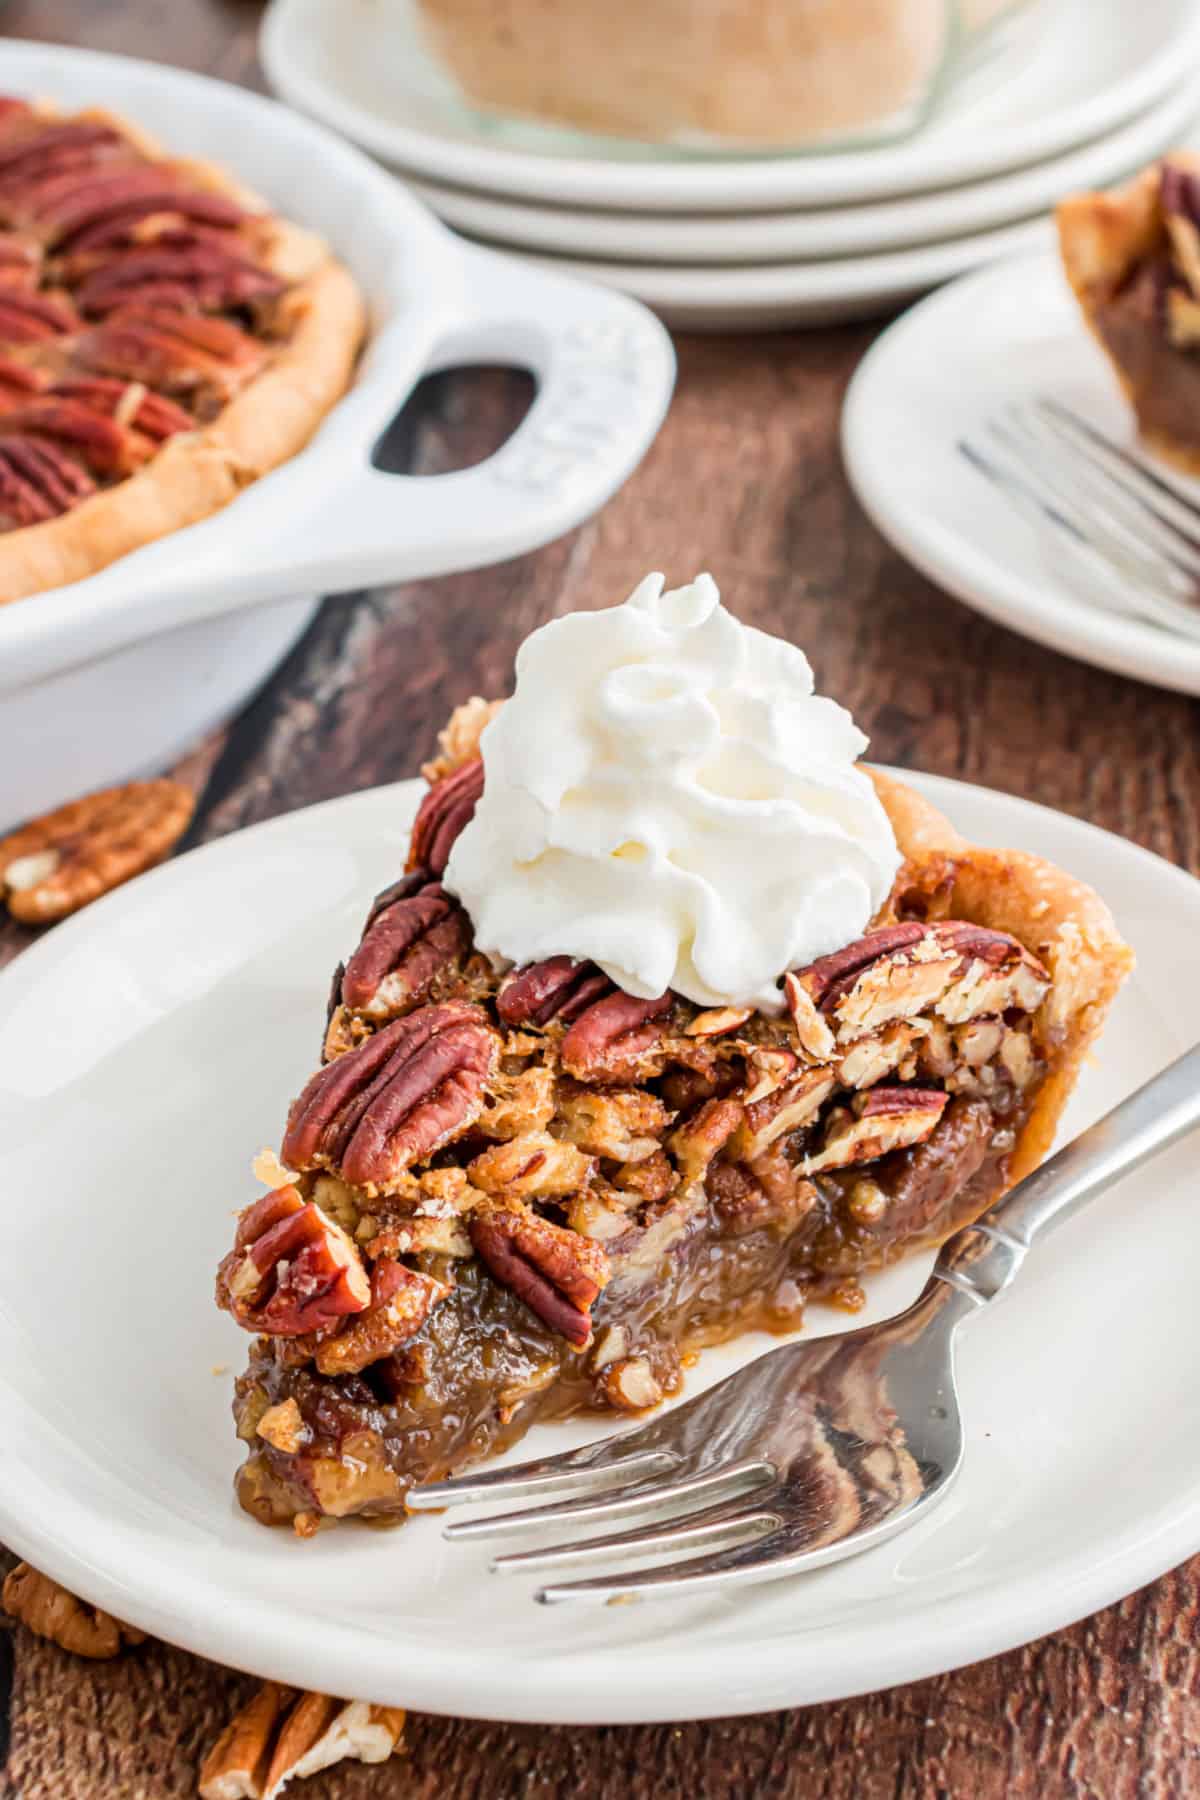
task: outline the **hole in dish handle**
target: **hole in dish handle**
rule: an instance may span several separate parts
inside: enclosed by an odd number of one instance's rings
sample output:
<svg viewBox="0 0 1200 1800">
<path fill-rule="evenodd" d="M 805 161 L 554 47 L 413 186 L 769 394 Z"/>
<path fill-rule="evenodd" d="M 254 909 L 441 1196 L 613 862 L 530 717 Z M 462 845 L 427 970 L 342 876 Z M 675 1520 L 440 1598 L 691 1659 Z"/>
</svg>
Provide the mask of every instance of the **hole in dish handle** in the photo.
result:
<svg viewBox="0 0 1200 1800">
<path fill-rule="evenodd" d="M 600 507 L 636 467 L 659 429 L 673 389 L 675 364 L 669 334 L 647 310 L 621 294 L 465 246 L 465 312 L 440 336 L 426 364 L 426 375 L 465 365 L 500 364 L 529 371 L 537 389 L 527 415 L 497 451 L 472 467 L 438 475 L 389 474 L 372 462 L 353 471 L 331 496 L 338 529 L 330 533 L 326 508 L 312 521 L 311 555 L 296 541 L 294 579 L 304 588 L 339 589 L 424 578 L 518 556 L 568 531 Z M 374 432 L 368 455 L 373 455 L 386 426 Z"/>
</svg>

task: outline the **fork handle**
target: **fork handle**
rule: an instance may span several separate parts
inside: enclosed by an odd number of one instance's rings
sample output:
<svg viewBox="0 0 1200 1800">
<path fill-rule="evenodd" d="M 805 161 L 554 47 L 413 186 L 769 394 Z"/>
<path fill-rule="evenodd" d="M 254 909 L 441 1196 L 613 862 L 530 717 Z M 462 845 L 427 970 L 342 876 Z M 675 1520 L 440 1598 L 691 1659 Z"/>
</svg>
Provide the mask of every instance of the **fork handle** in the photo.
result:
<svg viewBox="0 0 1200 1800">
<path fill-rule="evenodd" d="M 1080 1211 L 1109 1186 L 1200 1124 L 1200 1048 L 1198 1044 L 1046 1161 L 976 1221 L 945 1242 L 933 1274 L 980 1303 L 992 1299 L 1011 1283 L 1034 1240 Z M 980 1237 L 989 1247 L 967 1260 L 966 1249 L 980 1250 Z"/>
</svg>

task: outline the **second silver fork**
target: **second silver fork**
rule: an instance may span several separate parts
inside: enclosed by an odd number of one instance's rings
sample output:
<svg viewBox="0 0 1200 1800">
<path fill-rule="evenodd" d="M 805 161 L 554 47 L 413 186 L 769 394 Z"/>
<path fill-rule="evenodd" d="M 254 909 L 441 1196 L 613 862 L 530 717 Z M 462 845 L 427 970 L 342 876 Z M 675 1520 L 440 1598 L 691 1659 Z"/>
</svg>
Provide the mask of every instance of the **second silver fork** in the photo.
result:
<svg viewBox="0 0 1200 1800">
<path fill-rule="evenodd" d="M 1020 512 L 1075 557 L 1088 575 L 1088 593 L 1107 610 L 1147 618 L 1169 630 L 1200 638 L 1200 507 L 1060 400 L 1036 395 L 983 422 L 978 432 L 959 441 L 958 452 Z"/>
</svg>

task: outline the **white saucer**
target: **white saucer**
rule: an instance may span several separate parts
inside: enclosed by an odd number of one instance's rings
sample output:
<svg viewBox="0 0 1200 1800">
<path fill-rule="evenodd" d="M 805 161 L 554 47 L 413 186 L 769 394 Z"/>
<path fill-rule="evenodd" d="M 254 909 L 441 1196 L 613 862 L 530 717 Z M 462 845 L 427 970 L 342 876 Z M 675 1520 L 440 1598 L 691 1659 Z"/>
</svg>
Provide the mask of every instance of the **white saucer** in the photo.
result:
<svg viewBox="0 0 1200 1800">
<path fill-rule="evenodd" d="M 1200 644 L 1145 622 L 1108 613 L 1089 601 L 1077 567 L 1049 528 L 1041 531 L 1017 513 L 955 449 L 959 437 L 976 431 L 983 417 L 1036 392 L 1057 395 L 1112 436 L 1133 442 L 1131 413 L 1119 395 L 1110 366 L 1087 332 L 1052 249 L 1040 255 L 985 270 L 932 296 L 893 325 L 875 344 L 855 374 L 844 408 L 842 440 L 847 471 L 865 510 L 905 557 L 968 605 L 1020 633 L 1098 666 L 1190 694 L 1200 694 Z M 1186 479 L 1155 465 L 1185 489 Z"/>
<path fill-rule="evenodd" d="M 1111 130 L 1150 105 L 1193 65 L 1200 40 L 1200 9 L 1187 0 L 1044 0 L 1021 25 L 1035 36 L 1016 35 L 1016 62 L 1009 53 L 967 78 L 930 125 L 905 143 L 863 151 L 763 156 L 697 156 L 488 122 L 466 109 L 430 58 L 401 0 L 382 8 L 373 0 L 272 0 L 261 31 L 260 55 L 269 80 L 278 93 L 392 164 L 437 181 L 538 201 L 658 211 L 711 211 L 809 206 L 895 197 L 1032 164 Z"/>
<path fill-rule="evenodd" d="M 527 255 L 525 260 L 541 267 L 566 272 L 618 289 L 645 302 L 673 327 L 696 330 L 771 329 L 786 326 L 823 324 L 882 313 L 985 262 L 1018 255 L 1049 241 L 1051 226 L 1044 217 L 984 233 L 968 235 L 945 242 L 871 256 L 739 267 L 660 265 Z"/>
<path fill-rule="evenodd" d="M 817 260 L 910 248 L 1025 220 L 1052 206 L 1067 193 L 1111 184 L 1190 136 L 1200 110 L 1200 86 L 1193 77 L 1159 98 L 1149 109 L 1099 139 L 1031 167 L 926 194 L 857 205 L 771 213 L 678 215 L 548 206 L 414 178 L 401 167 L 394 171 L 449 224 L 469 234 L 517 248 L 622 261 L 710 264 Z"/>
<path fill-rule="evenodd" d="M 230 1243 L 233 1212 L 255 1193 L 247 1162 L 276 1132 L 317 1054 L 328 971 L 357 935 L 366 899 L 401 868 L 416 783 L 342 798 L 244 831 L 162 866 L 53 930 L 0 976 L 0 1140 L 4 1145 L 6 1244 L 0 1274 L 0 1539 L 91 1602 L 200 1654 L 304 1687 L 459 1715 L 589 1723 L 745 1713 L 830 1699 L 930 1675 L 1025 1642 L 1119 1598 L 1200 1548 L 1200 1437 L 1188 1428 L 1200 1358 L 1194 1270 L 1198 1202 L 1195 1144 L 1183 1144 L 1067 1226 L 1033 1257 L 1010 1297 L 966 1331 L 960 1366 L 968 1437 L 965 1472 L 951 1497 L 905 1537 L 806 1578 L 715 1599 L 579 1611 L 533 1604 L 534 1580 L 489 1577 L 484 1548 L 446 1544 L 433 1517 L 389 1534 L 344 1527 L 306 1543 L 256 1525 L 231 1500 L 238 1448 L 229 1414 L 231 1374 L 243 1364 L 248 1340 L 212 1303 L 213 1268 Z M 927 778 L 917 783 L 969 837 L 1051 856 L 1104 891 L 1140 960 L 1069 1115 L 1077 1131 L 1189 1045 L 1200 1008 L 1200 884 L 1138 848 L 1072 820 L 999 794 Z M 870 1286 L 875 1313 L 898 1309 L 920 1288 L 929 1257 L 910 1259 Z M 691 1392 L 765 1346 L 763 1340 L 706 1356 L 688 1378 Z M 595 1422 L 531 1433 L 517 1455 L 537 1454 L 597 1435 Z M 810 1329 L 841 1329 L 843 1316 L 814 1308 Z"/>
</svg>

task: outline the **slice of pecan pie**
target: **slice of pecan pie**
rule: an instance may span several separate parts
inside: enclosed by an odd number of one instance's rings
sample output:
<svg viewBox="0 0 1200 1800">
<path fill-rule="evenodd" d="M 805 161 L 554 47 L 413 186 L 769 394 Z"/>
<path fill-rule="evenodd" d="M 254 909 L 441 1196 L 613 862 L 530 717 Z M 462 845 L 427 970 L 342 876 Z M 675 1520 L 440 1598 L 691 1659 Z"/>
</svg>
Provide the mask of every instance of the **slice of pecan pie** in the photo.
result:
<svg viewBox="0 0 1200 1800">
<path fill-rule="evenodd" d="M 403 1514 L 406 1489 L 510 1445 L 534 1423 L 594 1408 L 637 1414 L 679 1388 L 683 1365 L 699 1348 L 751 1328 L 795 1329 L 810 1298 L 857 1306 L 863 1272 L 946 1236 L 1035 1164 L 1046 1150 L 1083 1058 L 1132 960 L 1102 902 L 1088 888 L 1031 855 L 973 848 L 919 795 L 880 774 L 873 777 L 905 861 L 867 934 L 785 977 L 778 1015 L 733 1006 L 705 1010 L 669 991 L 647 1001 L 621 991 L 594 965 L 560 956 L 500 974 L 475 948 L 467 915 L 441 882 L 451 845 L 473 814 L 484 784 L 477 737 L 491 710 L 475 701 L 452 721 L 413 830 L 409 872 L 374 901 L 359 944 L 334 979 L 322 1066 L 292 1106 L 280 1155 L 259 1164 L 270 1191 L 243 1213 L 217 1282 L 218 1302 L 256 1337 L 234 1406 L 248 1454 L 237 1484 L 242 1505 L 260 1520 L 311 1530 L 321 1516 Z"/>
<path fill-rule="evenodd" d="M 1147 169 L 1120 190 L 1073 195 L 1059 206 L 1057 217 L 1063 265 L 1089 325 L 1113 365 L 1147 445 L 1189 473 L 1200 471 L 1200 157 L 1179 151 Z"/>
<path fill-rule="evenodd" d="M 88 576 L 131 550 L 217 511 L 250 482 L 296 453 L 349 384 L 364 325 L 363 303 L 351 278 L 318 238 L 272 214 L 261 200 L 212 164 L 170 157 L 134 125 L 103 110 L 64 116 L 46 105 L 0 98 L 0 604 Z"/>
</svg>

